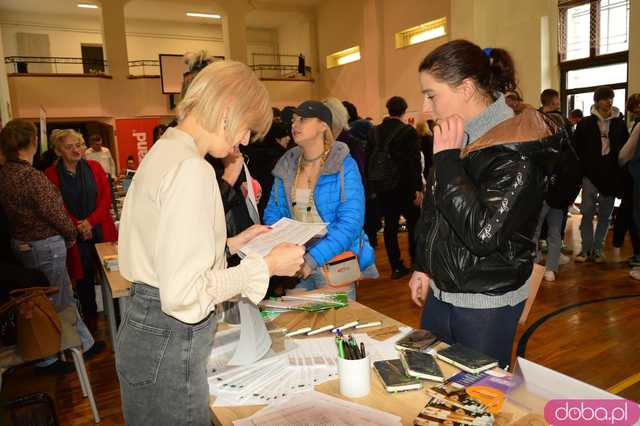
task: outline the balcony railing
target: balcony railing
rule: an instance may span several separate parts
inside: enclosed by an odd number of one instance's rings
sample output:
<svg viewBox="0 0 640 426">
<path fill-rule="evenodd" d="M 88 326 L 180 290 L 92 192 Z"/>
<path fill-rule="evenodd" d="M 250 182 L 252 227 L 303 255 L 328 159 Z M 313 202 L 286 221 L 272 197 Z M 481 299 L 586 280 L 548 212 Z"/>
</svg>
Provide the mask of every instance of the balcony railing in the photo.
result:
<svg viewBox="0 0 640 426">
<path fill-rule="evenodd" d="M 109 76 L 109 63 L 105 60 L 68 57 L 44 57 L 22 56 L 5 57 L 5 64 L 7 65 L 9 74 L 26 75 L 50 75 Z M 313 81 L 312 69 L 305 65 L 304 75 L 300 72 L 297 55 L 252 54 L 252 62 L 250 66 L 261 79 L 296 80 Z M 160 77 L 160 65 L 158 60 L 133 60 L 128 62 L 130 78 Z"/>
<path fill-rule="evenodd" d="M 129 73 L 130 77 L 160 77 L 160 67 L 159 60 L 134 60 L 128 62 L 129 68 Z"/>
<path fill-rule="evenodd" d="M 288 54 L 275 54 L 253 53 L 251 56 L 251 62 L 250 67 L 257 73 L 260 78 L 267 79 L 285 79 L 308 80 L 313 80 L 312 68 L 304 64 L 304 71 L 299 68 L 299 56 Z"/>
<path fill-rule="evenodd" d="M 5 63 L 8 67 L 8 73 L 21 74 L 74 74 L 97 75 L 108 75 L 109 65 L 107 61 L 98 59 L 79 58 L 71 57 L 44 57 L 22 56 L 5 57 Z"/>
</svg>

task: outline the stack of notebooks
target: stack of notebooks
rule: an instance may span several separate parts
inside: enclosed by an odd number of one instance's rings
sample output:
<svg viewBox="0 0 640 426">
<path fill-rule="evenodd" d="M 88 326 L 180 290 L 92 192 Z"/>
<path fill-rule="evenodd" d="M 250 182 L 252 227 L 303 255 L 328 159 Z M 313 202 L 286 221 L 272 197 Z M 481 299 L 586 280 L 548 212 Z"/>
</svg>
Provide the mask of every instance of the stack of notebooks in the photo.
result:
<svg viewBox="0 0 640 426">
<path fill-rule="evenodd" d="M 424 408 L 414 421 L 414 425 L 435 425 L 442 424 L 465 425 L 491 425 L 494 420 L 493 413 L 498 411 L 502 404 L 495 392 L 486 389 L 494 386 L 492 380 L 504 385 L 505 381 L 482 373 L 497 366 L 497 360 L 459 344 L 453 345 L 436 352 L 433 348 L 438 342 L 437 337 L 425 330 L 415 330 L 396 342 L 395 346 L 399 353 L 399 358 L 374 362 L 374 369 L 385 389 L 390 392 L 397 392 L 421 389 L 425 380 L 442 383 L 426 390 L 429 398 Z M 438 363 L 438 359 L 460 368 L 463 372 L 446 380 Z M 471 383 L 476 386 L 467 388 Z"/>
</svg>

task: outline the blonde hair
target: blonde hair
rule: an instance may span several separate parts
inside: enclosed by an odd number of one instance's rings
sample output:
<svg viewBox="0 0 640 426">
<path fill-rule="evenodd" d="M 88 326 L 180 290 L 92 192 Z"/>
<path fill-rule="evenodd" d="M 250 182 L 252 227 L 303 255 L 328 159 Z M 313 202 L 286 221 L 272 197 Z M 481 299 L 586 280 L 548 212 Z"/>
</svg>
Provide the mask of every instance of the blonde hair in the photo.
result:
<svg viewBox="0 0 640 426">
<path fill-rule="evenodd" d="M 332 124 L 331 129 L 334 135 L 337 136 L 344 130 L 349 130 L 348 122 L 349 118 L 348 112 L 341 101 L 336 98 L 332 97 L 324 100 L 323 103 L 330 109 L 332 116 Z"/>
<path fill-rule="evenodd" d="M 71 136 L 81 143 L 81 144 L 85 145 L 84 138 L 82 134 L 73 129 L 56 129 L 52 131 L 50 138 L 50 142 L 51 146 L 55 149 L 60 149 L 63 142 L 66 137 Z"/>
<path fill-rule="evenodd" d="M 199 125 L 209 132 L 214 132 L 222 122 L 230 136 L 235 140 L 242 129 L 241 126 L 248 126 L 255 134 L 254 139 L 262 138 L 269 130 L 272 120 L 273 114 L 267 89 L 249 67 L 242 63 L 234 61 L 216 61 L 201 70 L 191 83 L 184 97 L 177 107 L 178 122 L 183 121 L 188 115 L 193 115 Z"/>
<path fill-rule="evenodd" d="M 418 135 L 419 136 L 432 135 L 432 133 L 427 125 L 424 121 L 420 121 L 416 123 L 416 131 Z"/>
</svg>

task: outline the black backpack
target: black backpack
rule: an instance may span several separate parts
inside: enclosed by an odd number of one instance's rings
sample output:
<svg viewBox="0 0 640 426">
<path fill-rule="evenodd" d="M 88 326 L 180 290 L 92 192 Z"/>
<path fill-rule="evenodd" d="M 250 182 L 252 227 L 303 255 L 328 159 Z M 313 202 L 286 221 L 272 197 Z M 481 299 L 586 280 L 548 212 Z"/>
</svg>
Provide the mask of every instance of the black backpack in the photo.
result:
<svg viewBox="0 0 640 426">
<path fill-rule="evenodd" d="M 401 125 L 388 137 L 381 144 L 379 137 L 379 127 L 374 128 L 374 137 L 375 143 L 372 149 L 367 167 L 367 180 L 369 191 L 372 193 L 386 192 L 395 189 L 399 183 L 400 177 L 398 164 L 392 156 L 389 149 L 391 143 L 395 137 L 405 129 L 405 125 Z"/>
</svg>

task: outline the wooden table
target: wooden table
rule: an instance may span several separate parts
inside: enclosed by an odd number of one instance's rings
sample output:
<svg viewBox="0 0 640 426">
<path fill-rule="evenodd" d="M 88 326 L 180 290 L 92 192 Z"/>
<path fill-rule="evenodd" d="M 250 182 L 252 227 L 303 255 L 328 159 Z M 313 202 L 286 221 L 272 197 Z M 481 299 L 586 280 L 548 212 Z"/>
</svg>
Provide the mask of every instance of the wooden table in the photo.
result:
<svg viewBox="0 0 640 426">
<path fill-rule="evenodd" d="M 322 392 L 331 396 L 361 404 L 399 416 L 402 420 L 402 425 L 412 425 L 414 419 L 425 405 L 428 399 L 424 389 L 415 391 L 403 392 L 393 394 L 386 391 L 381 384 L 375 373 L 371 370 L 371 392 L 364 398 L 347 398 L 340 394 L 338 379 L 327 382 L 315 387 L 316 391 Z M 349 317 L 358 319 L 361 323 L 379 320 L 383 322 L 382 327 L 393 325 L 400 327 L 406 325 L 356 302 L 351 302 L 348 307 L 321 314 L 295 313 L 287 313 L 282 315 L 274 320 L 276 327 L 285 327 L 292 330 L 306 326 L 320 326 L 326 319 L 322 316 L 344 316 L 337 319 L 335 324 L 344 324 Z M 231 425 L 233 421 L 251 416 L 266 406 L 213 407 L 213 396 L 210 407 L 214 417 L 214 423 L 218 425 Z M 460 372 L 457 368 L 438 360 L 438 362 L 446 378 Z M 507 411 L 513 414 L 513 420 L 523 417 L 526 413 L 506 403 L 503 411 Z M 435 382 L 425 382 L 424 387 L 427 388 L 436 384 Z M 361 329 L 357 332 L 371 331 L 377 328 Z"/>
<path fill-rule="evenodd" d="M 117 334 L 117 325 L 114 308 L 114 299 L 118 300 L 119 307 L 121 315 L 125 313 L 128 300 L 131 283 L 127 280 L 117 271 L 110 271 L 105 267 L 104 262 L 105 257 L 110 256 L 117 255 L 117 244 L 113 242 L 96 243 L 95 246 L 100 263 L 101 288 L 102 292 L 103 305 L 109 328 L 113 348 L 115 349 L 115 338 Z"/>
</svg>

